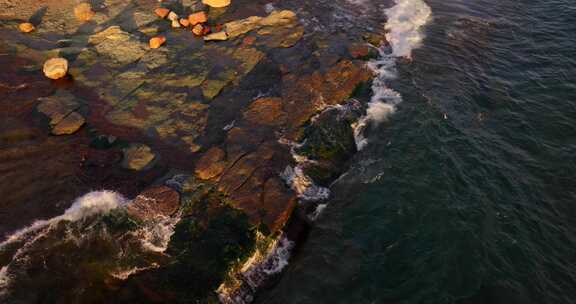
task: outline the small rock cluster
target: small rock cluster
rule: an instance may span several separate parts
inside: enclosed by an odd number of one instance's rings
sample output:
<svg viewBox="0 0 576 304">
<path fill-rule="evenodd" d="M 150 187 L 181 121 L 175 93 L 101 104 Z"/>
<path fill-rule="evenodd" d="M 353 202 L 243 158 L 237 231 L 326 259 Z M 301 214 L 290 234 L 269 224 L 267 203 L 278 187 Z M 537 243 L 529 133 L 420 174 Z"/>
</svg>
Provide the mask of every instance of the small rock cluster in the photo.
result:
<svg viewBox="0 0 576 304">
<path fill-rule="evenodd" d="M 184 18 L 180 16 L 175 12 L 163 7 L 155 8 L 155 13 L 159 18 L 170 20 L 172 28 L 190 28 L 193 34 L 200 37 L 204 36 L 206 40 L 228 40 L 228 35 L 224 32 L 217 32 L 210 35 L 211 29 L 207 24 L 208 20 L 208 16 L 206 12 L 202 10 L 193 13 Z M 229 0 L 202 0 L 203 4 L 215 8 L 220 8 L 229 6 L 232 2 Z M 150 48 L 155 49 L 161 47 L 166 42 L 166 38 L 163 36 L 157 36 L 150 39 Z"/>
</svg>

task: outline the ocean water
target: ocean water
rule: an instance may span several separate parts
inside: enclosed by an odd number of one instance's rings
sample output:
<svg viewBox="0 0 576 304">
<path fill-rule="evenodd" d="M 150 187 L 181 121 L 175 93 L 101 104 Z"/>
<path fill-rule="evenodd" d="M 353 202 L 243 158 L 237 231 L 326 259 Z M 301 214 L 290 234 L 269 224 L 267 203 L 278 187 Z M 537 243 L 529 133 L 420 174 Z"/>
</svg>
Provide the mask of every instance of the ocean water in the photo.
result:
<svg viewBox="0 0 576 304">
<path fill-rule="evenodd" d="M 421 2 L 399 0 L 406 12 L 398 19 L 390 18 L 390 1 L 348 1 L 370 6 L 371 15 L 379 8 L 379 14 L 400 23 L 400 28 L 388 28 L 390 38 L 411 37 L 406 41 L 417 44 L 381 53 L 381 62 L 373 62 L 382 77 L 372 102 L 389 111 L 378 119 L 371 119 L 358 131 L 363 148 L 350 163 L 350 170 L 331 187 L 332 197 L 302 246 L 297 249 L 286 271 L 272 288 L 259 294 L 256 303 L 402 303 L 515 304 L 576 303 L 576 2 L 569 0 L 425 0 L 431 12 L 419 29 L 406 22 Z"/>
</svg>

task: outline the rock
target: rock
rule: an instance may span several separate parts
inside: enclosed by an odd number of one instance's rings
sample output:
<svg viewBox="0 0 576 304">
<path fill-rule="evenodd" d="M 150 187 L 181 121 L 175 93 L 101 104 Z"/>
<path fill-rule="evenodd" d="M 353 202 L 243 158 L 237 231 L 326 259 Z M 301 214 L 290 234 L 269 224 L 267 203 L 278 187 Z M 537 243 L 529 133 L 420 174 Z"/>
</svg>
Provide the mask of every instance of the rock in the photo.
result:
<svg viewBox="0 0 576 304">
<path fill-rule="evenodd" d="M 72 134 L 76 132 L 85 124 L 85 120 L 83 116 L 76 112 L 72 112 L 52 128 L 52 134 L 57 135 L 67 135 Z"/>
<path fill-rule="evenodd" d="M 158 16 L 163 19 L 167 17 L 169 15 L 170 11 L 169 9 L 163 8 L 159 8 L 155 9 L 155 14 Z"/>
<path fill-rule="evenodd" d="M 81 3 L 74 8 L 74 14 L 79 21 L 85 22 L 89 21 L 94 17 L 95 13 L 92 9 L 91 5 L 88 3 Z"/>
<path fill-rule="evenodd" d="M 69 93 L 59 93 L 52 96 L 40 98 L 38 99 L 40 102 L 37 107 L 38 111 L 50 118 L 50 125 L 55 126 L 67 116 L 76 110 L 80 107 L 79 103 L 75 100 L 74 96 Z"/>
<path fill-rule="evenodd" d="M 226 7 L 230 5 L 231 4 L 231 0 L 202 0 L 202 3 L 211 7 L 218 8 Z"/>
<path fill-rule="evenodd" d="M 129 214 L 141 220 L 151 220 L 157 218 L 158 216 L 167 217 L 174 215 L 178 210 L 180 206 L 180 194 L 171 188 L 166 186 L 154 186 L 145 190 L 136 197 L 131 203 L 127 205 L 126 209 Z"/>
<path fill-rule="evenodd" d="M 159 48 L 160 47 L 166 42 L 166 38 L 163 36 L 159 36 L 157 37 L 151 38 L 149 42 L 150 48 L 155 49 Z"/>
<path fill-rule="evenodd" d="M 51 97 L 39 98 L 40 103 L 37 107 L 38 111 L 50 118 L 50 125 L 52 129 L 52 134 L 57 135 L 63 135 L 72 134 L 79 130 L 85 123 L 85 119 L 79 113 L 75 112 L 80 106 L 78 102 L 76 101 L 74 96 L 69 93 L 60 93 Z"/>
<path fill-rule="evenodd" d="M 195 35 L 200 36 L 202 36 L 204 33 L 204 26 L 201 24 L 197 24 L 193 27 L 192 31 Z"/>
<path fill-rule="evenodd" d="M 179 20 L 179 16 L 174 12 L 170 12 L 168 15 L 168 19 L 172 21 Z"/>
<path fill-rule="evenodd" d="M 43 68 L 43 73 L 44 71 L 45 76 L 51 79 L 58 79 L 62 78 L 67 75 L 68 69 L 68 61 L 64 58 L 53 58 L 46 61 Z"/>
<path fill-rule="evenodd" d="M 35 30 L 35 26 L 33 24 L 26 22 L 28 23 L 21 23 L 19 26 L 19 30 L 24 33 L 29 33 Z"/>
<path fill-rule="evenodd" d="M 190 21 L 188 19 L 182 18 L 179 20 L 180 24 L 184 27 L 186 27 L 190 26 Z"/>
<path fill-rule="evenodd" d="M 140 38 L 122 30 L 119 26 L 111 26 L 105 30 L 90 37 L 89 42 L 95 45 L 94 49 L 98 54 L 95 56 L 93 51 L 87 52 L 82 52 L 79 57 L 80 59 L 93 61 L 112 69 L 120 68 L 139 60 L 148 52 L 148 46 L 140 41 Z"/>
<path fill-rule="evenodd" d="M 204 38 L 205 41 L 223 41 L 228 40 L 228 35 L 226 32 L 222 31 L 220 32 L 218 32 L 207 35 Z"/>
<path fill-rule="evenodd" d="M 278 98 L 262 98 L 253 102 L 249 107 L 243 114 L 244 119 L 254 124 L 263 125 L 268 125 L 273 126 L 282 125 L 286 120 L 286 115 L 283 111 L 282 106 L 282 99 Z"/>
<path fill-rule="evenodd" d="M 172 20 L 171 23 L 172 28 L 180 28 L 181 26 L 181 25 L 178 19 L 174 20 Z"/>
<path fill-rule="evenodd" d="M 353 59 L 360 59 L 367 60 L 367 59 L 376 57 L 378 54 L 377 50 L 373 47 L 366 43 L 355 43 L 353 44 L 349 45 L 348 50 Z"/>
<path fill-rule="evenodd" d="M 283 80 L 282 96 L 284 112 L 291 114 L 286 117 L 288 121 L 287 125 L 292 130 L 288 136 L 296 141 L 300 135 L 301 128 L 314 114 L 330 105 L 342 104 L 352 96 L 357 88 L 371 79 L 372 74 L 362 61 L 353 61 L 343 60 L 334 65 L 323 74 L 317 71 L 309 75 L 298 77 L 291 75 L 286 75 Z"/>
<path fill-rule="evenodd" d="M 225 154 L 224 151 L 217 147 L 213 147 L 204 154 L 196 164 L 195 174 L 201 179 L 209 180 L 219 176 L 226 168 L 226 164 L 224 161 Z"/>
<path fill-rule="evenodd" d="M 123 150 L 124 157 L 123 158 L 122 165 L 124 168 L 139 171 L 141 171 L 151 167 L 152 162 L 157 158 L 154 152 L 152 152 L 151 148 L 143 144 L 132 144 L 127 148 Z"/>
<path fill-rule="evenodd" d="M 189 15 L 188 19 L 190 23 L 192 26 L 196 25 L 200 23 L 206 23 L 208 19 L 206 13 L 202 11 L 200 12 L 194 13 Z"/>
<path fill-rule="evenodd" d="M 247 33 L 251 31 L 260 29 L 264 27 L 275 27 L 287 25 L 293 25 L 297 23 L 296 13 L 288 10 L 284 10 L 282 11 L 276 11 L 272 12 L 269 16 L 263 18 L 263 17 L 252 16 L 245 19 L 229 22 L 225 24 L 225 30 L 232 39 L 236 37 Z M 270 33 L 270 30 L 265 33 L 267 34 Z"/>
<path fill-rule="evenodd" d="M 362 107 L 359 102 L 350 102 L 339 108 L 332 108 L 321 113 L 306 129 L 305 141 L 301 146 L 296 148 L 296 153 L 304 156 L 313 161 L 306 164 L 305 168 L 305 173 L 322 186 L 327 186 L 345 170 L 347 161 L 357 152 L 353 129 L 351 125 L 362 113 Z"/>
</svg>

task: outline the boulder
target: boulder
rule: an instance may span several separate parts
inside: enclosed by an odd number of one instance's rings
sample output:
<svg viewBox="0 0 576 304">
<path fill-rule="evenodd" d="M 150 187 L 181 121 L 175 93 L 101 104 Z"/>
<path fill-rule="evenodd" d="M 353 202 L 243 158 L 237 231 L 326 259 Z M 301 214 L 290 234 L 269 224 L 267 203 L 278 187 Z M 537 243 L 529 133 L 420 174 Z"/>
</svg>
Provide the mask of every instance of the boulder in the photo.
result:
<svg viewBox="0 0 576 304">
<path fill-rule="evenodd" d="M 180 196 L 178 192 L 167 186 L 154 186 L 145 190 L 136 197 L 126 208 L 128 214 L 141 220 L 152 220 L 159 216 L 166 217 L 174 215 L 178 210 L 180 206 Z"/>
<path fill-rule="evenodd" d="M 208 20 L 207 16 L 205 12 L 201 11 L 201 12 L 194 13 L 189 15 L 188 19 L 191 25 L 193 25 L 193 26 L 200 23 L 204 23 Z"/>
<path fill-rule="evenodd" d="M 31 23 L 25 22 L 27 23 L 21 23 L 19 26 L 19 30 L 24 33 L 29 33 L 35 30 L 35 26 Z"/>
<path fill-rule="evenodd" d="M 46 61 L 43 68 L 43 71 L 46 77 L 56 80 L 65 77 L 68 71 L 68 61 L 64 58 L 53 58 Z"/>
<path fill-rule="evenodd" d="M 143 144 L 133 144 L 123 150 L 124 158 L 123 156 L 122 166 L 127 169 L 138 171 L 142 171 L 151 167 L 152 163 L 156 158 L 155 153 L 151 149 L 151 148 Z"/>
<path fill-rule="evenodd" d="M 156 9 L 155 10 L 155 14 L 158 16 L 163 19 L 167 17 L 170 13 L 170 10 L 166 8 L 158 8 Z"/>
<path fill-rule="evenodd" d="M 81 3 L 75 7 L 74 10 L 74 14 L 79 21 L 84 22 L 90 21 L 93 17 L 94 17 L 95 13 L 92 9 L 91 5 L 88 3 Z"/>
<path fill-rule="evenodd" d="M 159 48 L 160 47 L 166 42 L 166 38 L 163 36 L 159 36 L 157 37 L 151 38 L 149 42 L 150 48 L 155 49 Z"/>
<path fill-rule="evenodd" d="M 211 7 L 218 8 L 226 7 L 230 5 L 231 4 L 231 0 L 202 0 L 202 3 Z"/>
<path fill-rule="evenodd" d="M 181 26 L 186 27 L 190 26 L 190 22 L 189 20 L 185 18 L 181 18 L 179 21 L 181 25 Z"/>
</svg>

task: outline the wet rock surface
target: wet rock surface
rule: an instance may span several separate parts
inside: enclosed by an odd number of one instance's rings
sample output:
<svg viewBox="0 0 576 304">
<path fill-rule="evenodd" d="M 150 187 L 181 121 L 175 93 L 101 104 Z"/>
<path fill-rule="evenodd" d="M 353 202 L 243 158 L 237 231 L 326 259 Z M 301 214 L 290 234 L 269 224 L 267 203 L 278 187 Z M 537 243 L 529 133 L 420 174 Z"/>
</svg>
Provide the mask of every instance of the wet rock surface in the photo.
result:
<svg viewBox="0 0 576 304">
<path fill-rule="evenodd" d="M 125 285 L 102 287 L 103 293 L 116 295 L 121 303 L 130 303 L 135 299 L 146 299 L 155 302 L 173 303 L 175 299 L 200 300 L 217 298 L 214 292 L 238 259 L 246 259 L 253 251 L 255 230 L 273 238 L 283 233 L 298 206 L 298 195 L 280 176 L 285 169 L 296 164 L 287 141 L 305 142 L 297 152 L 317 162 L 304 170 L 323 184 L 329 184 L 345 167 L 346 161 L 356 150 L 349 125 L 355 119 L 327 109 L 347 103 L 372 76 L 364 61 L 370 54 L 361 35 L 350 37 L 327 32 L 319 33 L 301 16 L 298 8 L 276 1 L 267 6 L 258 1 L 165 1 L 142 0 L 132 1 L 108 0 L 91 2 L 91 6 L 78 8 L 76 1 L 22 1 L 17 4 L 0 0 L 0 62 L 4 54 L 29 59 L 9 73 L 26 75 L 16 83 L 0 78 L 0 94 L 8 98 L 32 87 L 33 94 L 24 111 L 27 123 L 10 131 L 18 140 L 9 138 L 0 150 L 0 168 L 8 165 L 11 153 L 28 148 L 32 156 L 46 149 L 48 167 L 60 189 L 70 182 L 78 189 L 62 196 L 62 200 L 72 201 L 73 196 L 92 188 L 109 187 L 134 200 L 126 212 L 132 220 L 145 222 L 157 215 L 173 218 L 182 213 L 178 223 L 171 226 L 175 232 L 166 252 L 176 261 L 130 276 Z M 66 78 L 52 81 L 42 75 L 44 61 L 56 57 L 65 58 L 69 64 Z M 161 186 L 169 169 L 191 177 L 177 187 Z M 30 169 L 21 174 L 11 173 L 25 183 L 41 177 Z M 17 30 L 24 17 L 37 29 L 26 35 Z M 43 134 L 30 148 L 22 147 L 31 134 Z M 25 195 L 14 195 L 10 205 L 29 198 Z M 23 224 L 15 221 L 2 230 L 13 230 Z M 3 101 L 0 109 L 4 114 L 12 106 Z M 66 204 L 55 207 L 53 202 L 44 208 L 62 210 Z M 12 215 L 23 212 L 24 208 L 10 207 Z M 21 163 L 31 168 L 31 160 L 23 158 Z M 62 168 L 56 166 L 61 158 L 67 160 Z M 53 183 L 43 180 L 42 187 L 49 188 Z M 192 26 L 199 24 L 202 29 L 192 33 Z M 43 212 L 47 218 L 58 212 Z M 356 42 L 355 48 L 348 48 L 349 42 Z M 36 199 L 27 205 L 41 203 Z"/>
</svg>

